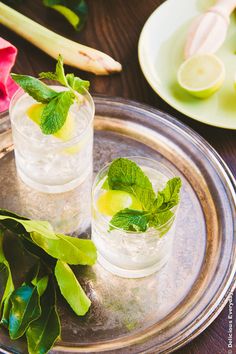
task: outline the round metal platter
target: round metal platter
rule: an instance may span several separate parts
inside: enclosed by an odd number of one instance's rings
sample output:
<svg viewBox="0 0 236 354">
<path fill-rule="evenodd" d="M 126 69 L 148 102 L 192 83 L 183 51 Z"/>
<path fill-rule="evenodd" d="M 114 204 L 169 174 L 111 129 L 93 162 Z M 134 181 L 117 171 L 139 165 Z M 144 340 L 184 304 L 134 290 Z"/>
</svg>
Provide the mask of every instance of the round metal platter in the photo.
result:
<svg viewBox="0 0 236 354">
<path fill-rule="evenodd" d="M 51 352 L 56 353 L 168 353 L 182 346 L 198 335 L 210 324 L 223 308 L 235 284 L 236 262 L 236 244 L 235 240 L 236 222 L 236 186 L 232 175 L 222 160 L 206 141 L 177 120 L 152 108 L 131 101 L 101 97 L 95 97 L 96 109 L 94 157 L 94 173 L 106 163 L 117 157 L 140 155 L 163 161 L 167 165 L 171 166 L 182 179 L 183 187 L 174 243 L 171 260 L 160 272 L 148 277 L 139 279 L 123 279 L 108 273 L 98 264 L 91 268 L 79 267 L 74 269 L 92 302 L 91 309 L 87 315 L 79 318 L 70 309 L 63 300 L 59 299 L 59 312 L 62 323 L 62 338 Z M 10 130 L 0 137 L 0 200 L 0 206 L 26 215 L 24 197 L 43 201 L 43 194 L 37 196 L 17 178 L 14 161 L 14 154 L 12 150 Z M 0 330 L 0 341 L 3 351 L 23 353 L 27 351 L 23 341 L 10 341 L 6 331 Z M 47 202 L 43 206 L 47 211 Z"/>
</svg>

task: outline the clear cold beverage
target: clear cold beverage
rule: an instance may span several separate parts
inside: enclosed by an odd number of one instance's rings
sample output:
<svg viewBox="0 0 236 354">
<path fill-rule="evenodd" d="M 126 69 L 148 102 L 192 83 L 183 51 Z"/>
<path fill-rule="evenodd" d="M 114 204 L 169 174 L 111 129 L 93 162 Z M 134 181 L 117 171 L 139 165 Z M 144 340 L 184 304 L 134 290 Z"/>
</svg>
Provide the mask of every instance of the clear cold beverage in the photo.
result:
<svg viewBox="0 0 236 354">
<path fill-rule="evenodd" d="M 30 119 L 26 113 L 29 107 L 36 103 L 34 99 L 22 91 L 18 91 L 11 102 L 10 113 L 14 146 L 15 160 L 18 174 L 25 184 L 37 191 L 49 194 L 68 193 L 71 197 L 71 191 L 76 193 L 76 200 L 84 200 L 84 208 L 81 204 L 81 212 L 83 209 L 84 223 L 88 226 L 90 214 L 90 196 L 92 179 L 93 139 L 94 102 L 88 93 L 84 95 L 81 104 L 75 103 L 71 106 L 69 114 L 73 123 L 72 133 L 69 139 L 65 140 L 57 138 L 53 135 L 44 135 L 38 125 Z M 63 89 L 59 86 L 52 86 L 56 90 L 60 91 Z M 65 212 L 68 217 L 66 222 L 69 223 L 69 215 L 68 210 Z M 69 210 L 68 199 L 65 204 Z M 48 219 L 53 223 L 49 214 Z M 61 203 L 65 203 L 62 196 Z M 75 218 L 75 211 L 72 217 Z M 70 207 L 74 210 L 74 206 Z"/>
<path fill-rule="evenodd" d="M 76 187 L 85 180 L 92 170 L 93 131 L 93 122 L 94 108 L 91 97 L 88 95 L 80 106 L 75 102 L 70 109 L 70 114 L 73 118 L 74 124 L 72 138 L 68 141 L 63 141 L 51 135 L 44 135 L 37 124 L 32 121 L 26 114 L 27 109 L 36 101 L 27 94 L 23 94 L 17 99 L 16 103 L 12 105 L 11 112 L 10 111 L 17 169 L 20 176 L 24 182 L 33 188 L 41 191 L 50 193 L 67 191 Z"/>
<path fill-rule="evenodd" d="M 163 267 L 169 259 L 171 253 L 174 234 L 175 232 L 174 217 L 166 224 L 159 229 L 150 228 L 145 232 L 128 232 L 124 230 L 115 228 L 109 231 L 111 217 L 106 216 L 101 214 L 97 208 L 97 202 L 100 196 L 104 191 L 102 187 L 106 178 L 103 171 L 101 177 L 95 183 L 93 191 L 93 204 L 92 227 L 92 239 L 96 245 L 98 252 L 98 260 L 106 269 L 115 274 L 124 277 L 137 278 L 149 275 Z M 155 192 L 164 188 L 166 183 L 170 177 L 153 168 L 148 167 L 139 163 L 139 165 L 152 183 Z M 174 211 L 176 215 L 176 210 L 172 210 Z"/>
</svg>

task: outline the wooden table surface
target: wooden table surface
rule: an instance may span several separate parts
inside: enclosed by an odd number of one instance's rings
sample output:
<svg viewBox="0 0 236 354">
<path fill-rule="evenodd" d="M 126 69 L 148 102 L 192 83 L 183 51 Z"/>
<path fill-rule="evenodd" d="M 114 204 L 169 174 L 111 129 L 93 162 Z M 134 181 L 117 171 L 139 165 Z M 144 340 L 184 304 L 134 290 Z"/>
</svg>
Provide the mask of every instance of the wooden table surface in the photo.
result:
<svg viewBox="0 0 236 354">
<path fill-rule="evenodd" d="M 226 162 L 236 177 L 236 131 L 225 130 L 208 126 L 197 122 L 176 111 L 155 94 L 149 86 L 142 73 L 138 62 L 137 51 L 138 39 L 142 28 L 148 17 L 163 1 L 155 0 L 88 0 L 89 8 L 89 18 L 86 26 L 81 33 L 76 33 L 64 19 L 54 11 L 43 7 L 41 0 L 23 0 L 21 4 L 16 7 L 19 11 L 49 28 L 69 38 L 101 50 L 109 54 L 122 63 L 123 67 L 123 73 L 107 77 L 95 77 L 94 75 L 74 70 L 80 77 L 91 80 L 91 92 L 113 96 L 118 96 L 134 100 L 151 105 L 174 116 L 192 128 L 204 137 L 218 152 Z M 174 353 L 178 354 L 228 354 L 228 305 L 219 316 L 205 331 L 189 344 Z M 13 43 L 19 50 L 17 62 L 14 68 L 14 72 L 36 75 L 40 72 L 54 69 L 55 61 L 39 50 L 7 29 L 0 26 L 0 36 Z M 236 326 L 236 312 L 234 318 L 234 329 Z M 236 354 L 236 335 L 234 341 Z M 236 305 L 236 295 L 233 301 Z"/>
</svg>

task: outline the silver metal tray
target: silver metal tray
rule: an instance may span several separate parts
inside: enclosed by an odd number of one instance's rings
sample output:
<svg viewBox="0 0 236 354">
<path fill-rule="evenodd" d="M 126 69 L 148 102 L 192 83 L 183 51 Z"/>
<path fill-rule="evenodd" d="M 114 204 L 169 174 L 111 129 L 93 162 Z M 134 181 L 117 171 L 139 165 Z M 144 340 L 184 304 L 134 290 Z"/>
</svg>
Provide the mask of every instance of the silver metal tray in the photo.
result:
<svg viewBox="0 0 236 354">
<path fill-rule="evenodd" d="M 119 156 L 139 155 L 161 160 L 173 167 L 183 180 L 183 192 L 172 258 L 166 267 L 160 272 L 149 277 L 135 280 L 119 278 L 108 273 L 98 265 L 92 268 L 78 268 L 76 271 L 92 301 L 91 311 L 84 317 L 79 319 L 63 302 L 59 300 L 60 314 L 62 321 L 62 341 L 58 343 L 52 352 L 57 353 L 151 353 L 168 353 L 182 346 L 198 335 L 210 324 L 223 308 L 231 291 L 235 285 L 236 263 L 236 207 L 235 182 L 227 167 L 216 152 L 199 136 L 177 120 L 152 108 L 130 101 L 95 96 L 96 108 L 94 162 L 95 173 L 106 163 Z M 0 206 L 25 214 L 21 202 L 24 190 L 16 175 L 9 130 L 0 137 L 0 194 Z M 0 342 L 3 350 L 7 352 L 26 352 L 25 344 L 21 341 L 10 341 L 5 331 L 0 331 Z"/>
</svg>

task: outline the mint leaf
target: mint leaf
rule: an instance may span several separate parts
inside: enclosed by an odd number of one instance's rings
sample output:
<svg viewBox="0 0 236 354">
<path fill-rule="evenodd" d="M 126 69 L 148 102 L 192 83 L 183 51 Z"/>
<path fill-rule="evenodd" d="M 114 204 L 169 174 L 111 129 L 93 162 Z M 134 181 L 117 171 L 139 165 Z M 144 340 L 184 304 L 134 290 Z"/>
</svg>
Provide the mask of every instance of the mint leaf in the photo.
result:
<svg viewBox="0 0 236 354">
<path fill-rule="evenodd" d="M 69 23 L 73 26 L 75 30 L 80 31 L 83 27 L 87 18 L 88 10 L 87 3 L 83 0 L 43 0 L 44 5 L 49 7 L 57 11 L 67 19 Z"/>
<path fill-rule="evenodd" d="M 148 226 L 149 217 L 147 212 L 143 211 L 134 210 L 126 208 L 120 211 L 114 215 L 110 222 L 111 226 L 112 224 L 111 230 L 113 226 L 127 231 L 141 232 L 145 232 L 147 230 Z"/>
<path fill-rule="evenodd" d="M 12 73 L 11 76 L 14 81 L 20 86 L 22 87 L 25 92 L 26 92 L 37 101 L 43 103 L 47 103 L 51 101 L 52 99 L 58 95 L 58 93 L 39 80 L 31 76 L 15 74 Z"/>
<path fill-rule="evenodd" d="M 168 181 L 164 189 L 163 190 L 158 192 L 157 198 L 155 202 L 154 203 L 154 208 L 158 211 L 164 211 L 168 210 L 172 208 L 179 203 L 179 199 L 180 199 L 179 195 L 182 183 L 180 177 L 176 177 Z"/>
<path fill-rule="evenodd" d="M 159 228 L 165 224 L 172 218 L 174 214 L 171 210 L 168 210 L 163 212 L 157 213 L 153 213 L 151 219 L 150 217 L 149 226 L 152 227 Z"/>
<path fill-rule="evenodd" d="M 39 74 L 39 76 L 40 78 L 49 79 L 57 81 L 63 85 L 64 86 L 68 86 L 67 80 L 65 74 L 63 64 L 63 59 L 61 55 L 58 56 L 58 61 L 57 61 L 55 73 L 51 72 L 43 72 Z"/>
<path fill-rule="evenodd" d="M 63 296 L 69 304 L 75 313 L 79 316 L 83 316 L 89 309 L 91 302 L 80 285 L 78 281 L 73 272 L 67 263 L 58 260 L 55 269 L 55 275 L 61 292 Z"/>
<path fill-rule="evenodd" d="M 60 130 L 64 124 L 66 120 L 70 107 L 73 103 L 74 95 L 73 93 L 69 91 L 64 91 L 66 92 L 61 92 L 54 98 L 44 107 L 41 119 L 41 128 L 43 133 L 46 134 L 53 134 Z"/>
<path fill-rule="evenodd" d="M 63 59 L 61 55 L 59 53 L 58 61 L 56 65 L 56 69 L 55 74 L 57 77 L 57 79 L 62 85 L 67 86 L 67 81 L 64 70 L 63 63 Z"/>
<path fill-rule="evenodd" d="M 39 78 L 41 79 L 45 79 L 57 81 L 57 75 L 53 72 L 42 72 L 39 74 Z"/>
<path fill-rule="evenodd" d="M 68 83 L 71 88 L 81 94 L 84 94 L 86 89 L 88 91 L 90 86 L 90 82 L 85 80 L 80 79 L 79 77 L 75 77 L 74 74 L 67 74 L 66 77 Z"/>
<path fill-rule="evenodd" d="M 155 199 L 155 194 L 151 183 L 148 177 L 144 173 L 140 167 L 134 162 L 128 159 L 124 158 L 118 158 L 112 162 L 109 168 L 108 173 L 108 182 L 110 189 L 115 190 L 120 190 L 125 191 L 134 195 L 141 203 L 144 210 L 150 210 L 151 206 L 152 206 Z"/>
</svg>

